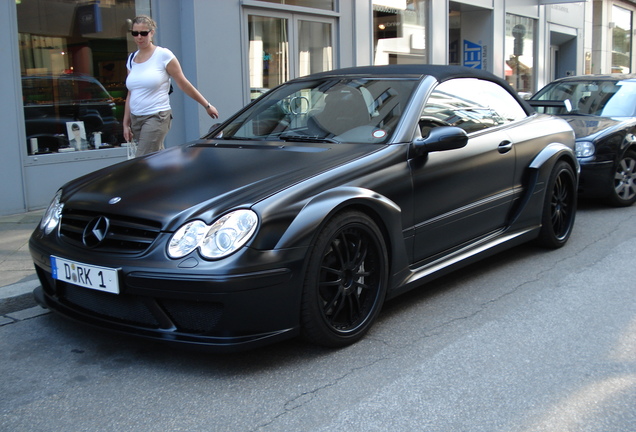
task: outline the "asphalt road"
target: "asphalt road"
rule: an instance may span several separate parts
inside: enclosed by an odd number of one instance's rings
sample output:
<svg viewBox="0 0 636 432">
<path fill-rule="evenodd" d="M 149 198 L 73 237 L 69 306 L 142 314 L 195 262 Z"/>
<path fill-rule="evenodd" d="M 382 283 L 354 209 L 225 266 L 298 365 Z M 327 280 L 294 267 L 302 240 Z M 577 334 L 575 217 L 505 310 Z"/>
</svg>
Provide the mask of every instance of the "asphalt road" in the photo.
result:
<svg viewBox="0 0 636 432">
<path fill-rule="evenodd" d="M 368 336 L 360 343 L 342 350 L 324 350 L 295 340 L 239 355 L 216 355 L 182 351 L 77 326 L 50 314 L 29 318 L 0 327 L 0 431 L 381 431 L 632 432 L 636 430 L 636 208 L 612 209 L 595 204 L 582 203 L 572 240 L 562 249 L 549 252 L 527 245 L 491 258 L 388 303 Z"/>
</svg>

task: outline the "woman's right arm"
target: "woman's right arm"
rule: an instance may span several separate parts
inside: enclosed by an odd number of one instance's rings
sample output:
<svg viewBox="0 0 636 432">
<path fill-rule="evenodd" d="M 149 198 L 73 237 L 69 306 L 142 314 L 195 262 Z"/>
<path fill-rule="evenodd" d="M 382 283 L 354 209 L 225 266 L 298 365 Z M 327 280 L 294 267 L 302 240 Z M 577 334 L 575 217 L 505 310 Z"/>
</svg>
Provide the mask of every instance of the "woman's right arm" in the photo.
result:
<svg viewBox="0 0 636 432">
<path fill-rule="evenodd" d="M 125 107 L 123 119 L 123 132 L 124 138 L 126 142 L 130 142 L 133 137 L 131 127 L 130 107 L 129 103 L 130 99 L 130 91 L 128 91 L 125 103 Z"/>
</svg>

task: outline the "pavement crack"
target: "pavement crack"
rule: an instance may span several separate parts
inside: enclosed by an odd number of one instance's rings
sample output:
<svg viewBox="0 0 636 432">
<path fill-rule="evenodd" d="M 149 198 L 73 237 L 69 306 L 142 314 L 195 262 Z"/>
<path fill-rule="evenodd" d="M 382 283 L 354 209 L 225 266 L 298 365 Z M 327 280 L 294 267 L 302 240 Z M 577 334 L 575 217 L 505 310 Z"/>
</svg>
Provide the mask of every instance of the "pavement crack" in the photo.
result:
<svg viewBox="0 0 636 432">
<path fill-rule="evenodd" d="M 346 372 L 334 378 L 329 382 L 310 390 L 300 393 L 288 400 L 283 405 L 283 411 L 275 415 L 269 420 L 257 426 L 253 431 L 266 430 L 278 420 L 290 414 L 296 410 L 312 402 L 319 393 L 325 390 L 336 386 L 345 379 L 358 372 L 358 371 L 366 369 L 389 359 L 388 357 L 382 357 L 364 365 L 362 365 L 350 369 Z"/>
</svg>

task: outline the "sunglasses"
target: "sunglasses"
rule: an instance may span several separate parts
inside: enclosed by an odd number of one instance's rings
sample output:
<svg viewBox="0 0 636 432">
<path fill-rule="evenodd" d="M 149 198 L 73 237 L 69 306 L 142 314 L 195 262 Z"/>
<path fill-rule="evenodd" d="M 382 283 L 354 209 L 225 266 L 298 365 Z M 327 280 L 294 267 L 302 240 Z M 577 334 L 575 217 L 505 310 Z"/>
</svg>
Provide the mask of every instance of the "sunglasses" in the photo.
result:
<svg viewBox="0 0 636 432">
<path fill-rule="evenodd" d="M 140 35 L 144 37 L 149 36 L 147 35 L 151 32 L 147 31 L 132 31 L 130 32 L 133 37 L 138 37 L 136 36 Z"/>
</svg>

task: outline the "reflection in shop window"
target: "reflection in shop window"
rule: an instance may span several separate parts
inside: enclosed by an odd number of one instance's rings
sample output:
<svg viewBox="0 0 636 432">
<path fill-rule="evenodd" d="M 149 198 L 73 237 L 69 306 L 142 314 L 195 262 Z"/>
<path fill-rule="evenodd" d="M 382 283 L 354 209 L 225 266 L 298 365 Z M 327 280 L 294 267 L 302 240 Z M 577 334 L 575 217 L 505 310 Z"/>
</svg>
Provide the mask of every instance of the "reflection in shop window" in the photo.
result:
<svg viewBox="0 0 636 432">
<path fill-rule="evenodd" d="M 373 0 L 374 50 L 374 65 L 426 63 L 426 46 L 425 29 L 427 1 L 417 0 Z"/>
<path fill-rule="evenodd" d="M 534 84 L 535 80 L 534 73 L 534 45 L 535 19 L 508 14 L 506 15 L 505 66 L 505 78 L 520 95 L 527 98 L 535 92 Z"/>
<path fill-rule="evenodd" d="M 612 8 L 612 21 L 613 25 L 612 31 L 612 73 L 630 73 L 631 69 L 632 31 L 632 12 L 626 9 L 613 5 Z"/>
<path fill-rule="evenodd" d="M 89 2 L 77 0 L 22 0 L 16 3 L 18 22 L 20 66 L 21 70 L 27 149 L 29 155 L 56 153 L 119 147 L 124 140 L 121 126 L 127 92 L 125 87 L 126 71 L 125 63 L 128 53 L 135 49 L 134 42 L 128 38 L 129 21 L 140 13 L 149 13 L 148 0 L 102 0 L 98 2 Z"/>
</svg>

